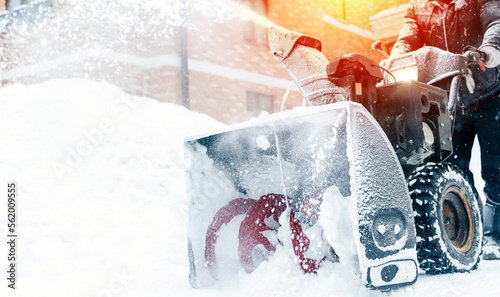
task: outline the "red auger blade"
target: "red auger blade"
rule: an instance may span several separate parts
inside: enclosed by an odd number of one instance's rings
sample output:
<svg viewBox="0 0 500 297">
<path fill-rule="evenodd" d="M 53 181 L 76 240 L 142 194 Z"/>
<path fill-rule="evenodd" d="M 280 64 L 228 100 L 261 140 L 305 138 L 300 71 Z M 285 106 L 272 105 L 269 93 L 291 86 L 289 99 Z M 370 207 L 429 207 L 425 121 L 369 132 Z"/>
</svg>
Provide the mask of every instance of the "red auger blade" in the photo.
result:
<svg viewBox="0 0 500 297">
<path fill-rule="evenodd" d="M 252 257 L 252 253 L 255 247 L 260 244 L 268 251 L 275 251 L 275 246 L 271 244 L 267 238 L 261 233 L 270 230 L 277 230 L 279 226 L 279 217 L 285 210 L 287 206 L 285 195 L 277 194 L 268 194 L 263 196 L 256 202 L 252 206 L 248 212 L 240 227 L 239 234 L 239 245 L 238 250 L 240 261 L 246 272 L 251 273 L 257 268 Z M 270 226 L 269 221 L 270 217 L 275 222 L 274 226 Z"/>
<path fill-rule="evenodd" d="M 218 237 L 217 233 L 222 227 L 230 222 L 234 218 L 239 215 L 244 215 L 257 200 L 251 199 L 239 198 L 229 202 L 229 203 L 218 211 L 215 215 L 212 222 L 209 227 L 206 235 L 205 246 L 205 262 L 210 272 L 214 279 L 218 279 L 218 271 L 216 255 L 215 251 L 215 247 Z"/>
</svg>

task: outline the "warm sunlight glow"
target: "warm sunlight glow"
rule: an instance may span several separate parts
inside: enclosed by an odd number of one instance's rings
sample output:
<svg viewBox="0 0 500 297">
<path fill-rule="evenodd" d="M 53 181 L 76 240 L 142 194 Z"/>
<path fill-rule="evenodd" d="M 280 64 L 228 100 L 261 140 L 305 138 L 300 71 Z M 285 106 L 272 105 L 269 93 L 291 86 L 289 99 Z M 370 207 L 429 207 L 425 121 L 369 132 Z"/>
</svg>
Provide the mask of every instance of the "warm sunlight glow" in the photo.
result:
<svg viewBox="0 0 500 297">
<path fill-rule="evenodd" d="M 401 81 L 413 80 L 417 81 L 418 79 L 418 68 L 415 66 L 412 66 L 403 68 L 391 71 L 394 76 L 398 82 Z M 391 82 L 394 82 L 392 76 L 391 78 Z"/>
</svg>

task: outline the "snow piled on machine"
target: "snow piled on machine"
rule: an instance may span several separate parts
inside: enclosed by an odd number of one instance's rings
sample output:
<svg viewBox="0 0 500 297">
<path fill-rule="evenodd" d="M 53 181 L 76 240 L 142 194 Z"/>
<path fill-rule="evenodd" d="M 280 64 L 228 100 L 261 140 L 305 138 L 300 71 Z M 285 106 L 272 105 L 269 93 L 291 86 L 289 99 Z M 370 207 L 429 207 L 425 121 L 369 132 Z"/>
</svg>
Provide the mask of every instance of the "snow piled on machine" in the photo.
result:
<svg viewBox="0 0 500 297">
<path fill-rule="evenodd" d="M 223 125 L 206 116 L 175 105 L 129 95 L 114 86 L 85 80 L 56 80 L 32 86 L 14 85 L 0 89 L 0 181 L 5 185 L 8 181 L 17 180 L 19 193 L 19 212 L 18 289 L 14 292 L 6 286 L 0 286 L 0 296 L 214 296 L 459 296 L 490 296 L 500 293 L 496 283 L 500 276 L 500 263 L 493 261 L 481 261 L 479 269 L 470 273 L 433 276 L 420 275 L 416 284 L 385 293 L 365 288 L 349 263 L 325 262 L 315 274 L 305 274 L 285 244 L 276 246 L 276 251 L 251 274 L 227 264 L 237 270 L 232 282 L 218 283 L 209 288 L 193 289 L 188 282 L 189 264 L 187 245 L 188 203 L 184 173 L 185 168 L 183 140 L 187 136 L 224 129 Z M 328 200 L 339 207 L 319 219 L 344 221 L 352 204 L 338 204 L 333 198 L 324 200 L 322 207 L 328 208 Z M 333 245 L 352 232 L 341 228 L 338 233 L 324 234 Z M 345 250 L 336 250 L 341 258 L 352 255 L 352 246 L 345 242 Z M 6 236 L 6 216 L 0 216 L 0 236 Z M 233 241 L 237 228 L 228 226 L 228 240 Z M 334 187 L 324 196 L 341 198 Z M 1 244 L 0 255 L 7 255 L 7 245 Z M 0 269 L 7 272 L 6 261 L 0 261 Z M 0 213 L 6 213 L 6 203 L 0 203 Z M 260 146 L 266 148 L 266 142 L 261 138 Z M 320 234 L 316 229 L 307 235 Z"/>
</svg>

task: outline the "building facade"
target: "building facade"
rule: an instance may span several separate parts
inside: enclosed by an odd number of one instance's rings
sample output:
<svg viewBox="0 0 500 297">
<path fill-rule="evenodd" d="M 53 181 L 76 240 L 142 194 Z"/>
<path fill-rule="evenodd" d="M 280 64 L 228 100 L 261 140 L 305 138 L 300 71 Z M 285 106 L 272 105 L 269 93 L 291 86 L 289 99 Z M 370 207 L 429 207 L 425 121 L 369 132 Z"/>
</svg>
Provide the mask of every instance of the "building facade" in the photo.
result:
<svg viewBox="0 0 500 297">
<path fill-rule="evenodd" d="M 290 85 L 290 78 L 271 55 L 267 42 L 267 27 L 277 25 L 318 38 L 323 41 L 323 52 L 329 60 L 347 53 L 360 53 L 378 62 L 384 57 L 370 47 L 375 40 L 382 40 L 388 50 L 396 39 L 408 0 L 333 0 L 329 1 L 319 0 L 224 0 L 218 1 L 184 0 L 170 1 L 167 7 L 138 7 L 125 3 L 78 1 L 19 0 L 15 1 L 0 1 L 2 40 L 1 77 L 3 86 L 18 82 L 28 84 L 40 82 L 48 79 L 80 77 L 115 84 L 129 93 L 183 105 L 192 110 L 205 113 L 220 121 L 227 123 L 242 122 L 265 111 L 271 113 L 280 111 L 283 96 Z M 297 89 L 293 87 L 286 104 L 287 109 L 302 104 L 302 98 Z M 18 25 L 23 17 L 29 19 L 27 27 Z"/>
</svg>

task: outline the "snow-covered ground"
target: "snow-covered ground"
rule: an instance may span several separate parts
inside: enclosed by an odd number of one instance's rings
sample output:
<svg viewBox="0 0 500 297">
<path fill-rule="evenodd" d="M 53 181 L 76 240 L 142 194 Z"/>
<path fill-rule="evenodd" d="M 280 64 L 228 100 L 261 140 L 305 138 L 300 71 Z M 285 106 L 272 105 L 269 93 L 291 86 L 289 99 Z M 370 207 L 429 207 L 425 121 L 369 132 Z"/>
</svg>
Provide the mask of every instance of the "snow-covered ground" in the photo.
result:
<svg viewBox="0 0 500 297">
<path fill-rule="evenodd" d="M 72 80 L 55 80 L 32 86 L 14 85 L 0 89 L 0 183 L 4 202 L 0 202 L 0 266 L 1 275 L 0 296 L 73 296 L 368 296 L 494 296 L 499 295 L 500 261 L 482 261 L 478 270 L 464 274 L 433 276 L 420 275 L 415 285 L 384 293 L 363 288 L 358 278 L 346 272 L 341 265 L 328 265 L 320 269 L 318 275 L 305 275 L 284 250 L 280 249 L 251 275 L 240 273 L 238 281 L 204 289 L 191 289 L 188 280 L 189 266 L 186 235 L 187 213 L 182 142 L 184 137 L 223 126 L 207 116 L 189 111 L 179 106 L 129 95 L 111 85 L 76 79 Z M 7 289 L 7 181 L 16 181 L 18 186 L 17 290 Z M 477 158 L 473 170 L 478 169 Z"/>
</svg>

